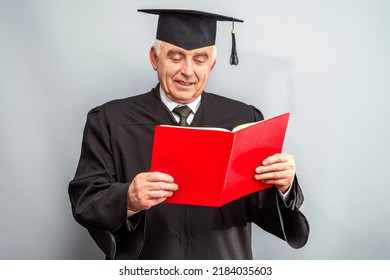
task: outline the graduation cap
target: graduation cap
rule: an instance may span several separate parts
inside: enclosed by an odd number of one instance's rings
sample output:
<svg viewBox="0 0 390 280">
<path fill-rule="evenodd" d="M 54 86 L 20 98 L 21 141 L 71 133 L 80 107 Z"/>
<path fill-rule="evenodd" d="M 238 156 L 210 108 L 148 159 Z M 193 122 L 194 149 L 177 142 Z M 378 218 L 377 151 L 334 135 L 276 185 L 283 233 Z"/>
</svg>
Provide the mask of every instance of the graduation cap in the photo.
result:
<svg viewBox="0 0 390 280">
<path fill-rule="evenodd" d="M 195 10 L 163 9 L 139 9 L 137 11 L 152 14 L 159 15 L 156 39 L 167 42 L 187 50 L 191 50 L 203 47 L 215 45 L 217 25 L 217 21 L 231 21 L 233 26 L 231 31 L 232 39 L 232 49 L 230 61 L 230 65 L 237 65 L 239 61 L 236 50 L 235 32 L 234 27 L 234 22 L 244 22 L 242 20 L 231 17 Z"/>
</svg>

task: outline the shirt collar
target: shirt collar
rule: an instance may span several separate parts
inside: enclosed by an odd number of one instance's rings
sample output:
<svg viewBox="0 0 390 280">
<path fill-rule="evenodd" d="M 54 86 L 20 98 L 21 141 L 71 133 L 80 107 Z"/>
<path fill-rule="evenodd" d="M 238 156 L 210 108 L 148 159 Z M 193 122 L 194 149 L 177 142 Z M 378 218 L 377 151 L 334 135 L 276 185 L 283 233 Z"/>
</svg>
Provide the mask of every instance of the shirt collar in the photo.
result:
<svg viewBox="0 0 390 280">
<path fill-rule="evenodd" d="M 161 100 L 165 105 L 171 111 L 175 108 L 179 106 L 183 106 L 183 104 L 178 103 L 168 98 L 163 90 L 160 85 L 160 96 Z M 195 100 L 190 103 L 186 104 L 192 111 L 195 114 L 200 105 L 201 101 L 201 95 L 200 94 Z"/>
</svg>

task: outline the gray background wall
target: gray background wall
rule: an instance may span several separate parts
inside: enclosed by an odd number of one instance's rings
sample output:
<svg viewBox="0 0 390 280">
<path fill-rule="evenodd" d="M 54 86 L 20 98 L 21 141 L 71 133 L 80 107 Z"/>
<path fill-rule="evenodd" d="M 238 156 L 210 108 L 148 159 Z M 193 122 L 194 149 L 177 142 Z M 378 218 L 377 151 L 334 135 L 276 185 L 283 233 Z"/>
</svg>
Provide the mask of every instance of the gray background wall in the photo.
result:
<svg viewBox="0 0 390 280">
<path fill-rule="evenodd" d="M 311 235 L 307 246 L 299 250 L 291 249 L 284 243 L 258 229 L 254 229 L 254 254 L 257 259 L 390 259 L 389 157 L 390 123 L 387 111 L 389 102 L 390 46 L 390 2 L 385 0 L 325 0 L 179 1 L 98 1 L 0 0 L 0 259 L 103 259 L 102 255 L 85 230 L 72 219 L 67 193 L 67 184 L 73 177 L 79 155 L 82 132 L 88 110 L 106 101 L 147 91 L 156 84 L 156 76 L 148 61 L 148 50 L 154 39 L 157 17 L 136 13 L 136 8 L 192 8 L 244 18 L 245 23 L 236 25 L 240 66 L 229 66 L 230 38 L 230 23 L 218 23 L 218 64 L 206 89 L 256 105 L 268 117 L 288 111 L 292 114 L 284 151 L 295 155 L 298 173 L 306 198 L 303 210 L 311 223 Z"/>
</svg>

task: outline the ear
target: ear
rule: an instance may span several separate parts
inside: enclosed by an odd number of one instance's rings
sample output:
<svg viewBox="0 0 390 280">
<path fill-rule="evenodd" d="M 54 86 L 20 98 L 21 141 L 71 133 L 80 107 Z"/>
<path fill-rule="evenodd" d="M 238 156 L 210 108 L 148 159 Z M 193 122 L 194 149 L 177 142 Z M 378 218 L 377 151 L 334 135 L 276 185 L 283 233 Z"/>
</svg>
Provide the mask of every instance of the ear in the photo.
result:
<svg viewBox="0 0 390 280">
<path fill-rule="evenodd" d="M 150 51 L 149 52 L 149 56 L 151 64 L 154 70 L 157 71 L 157 67 L 158 63 L 157 62 L 158 58 L 155 51 L 154 47 L 151 47 Z"/>
<path fill-rule="evenodd" d="M 211 67 L 210 72 L 213 70 L 216 64 L 216 59 L 215 59 Z"/>
</svg>

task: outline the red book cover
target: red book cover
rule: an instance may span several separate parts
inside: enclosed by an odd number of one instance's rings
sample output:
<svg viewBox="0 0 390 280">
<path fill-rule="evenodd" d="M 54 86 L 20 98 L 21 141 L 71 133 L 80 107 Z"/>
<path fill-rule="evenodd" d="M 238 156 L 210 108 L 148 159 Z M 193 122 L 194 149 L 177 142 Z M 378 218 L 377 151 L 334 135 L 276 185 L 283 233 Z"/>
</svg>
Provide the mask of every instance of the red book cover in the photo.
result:
<svg viewBox="0 0 390 280">
<path fill-rule="evenodd" d="M 171 175 L 179 188 L 171 197 L 166 199 L 164 203 L 172 203 L 218 207 L 251 193 L 270 187 L 254 179 L 255 168 L 259 166 L 263 160 L 269 156 L 282 151 L 283 144 L 290 114 L 287 113 L 265 120 L 240 126 L 231 131 L 215 128 L 167 126 L 162 125 L 156 127 L 155 131 L 151 164 L 151 171 L 158 171 Z"/>
</svg>

